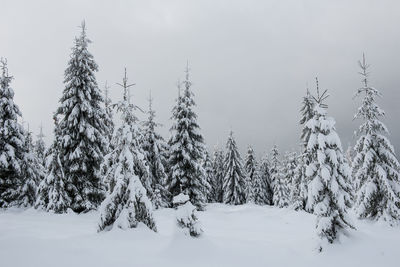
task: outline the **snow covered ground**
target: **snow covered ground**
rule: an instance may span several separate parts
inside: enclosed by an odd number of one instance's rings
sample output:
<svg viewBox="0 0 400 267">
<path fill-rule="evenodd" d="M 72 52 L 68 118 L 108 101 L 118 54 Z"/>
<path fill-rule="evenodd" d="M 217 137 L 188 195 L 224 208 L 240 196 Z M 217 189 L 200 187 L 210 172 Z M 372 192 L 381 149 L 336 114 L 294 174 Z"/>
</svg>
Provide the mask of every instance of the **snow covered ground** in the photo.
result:
<svg viewBox="0 0 400 267">
<path fill-rule="evenodd" d="M 198 213 L 205 234 L 201 237 L 194 239 L 183 235 L 177 227 L 175 220 L 175 212 L 172 208 L 156 211 L 155 216 L 157 220 L 158 233 L 154 233 L 142 226 L 136 229 L 124 231 L 118 229 L 98 234 L 96 228 L 98 217 L 97 212 L 82 215 L 70 214 L 59 215 L 49 214 L 31 209 L 24 211 L 16 210 L 0 212 L 0 267 L 26 266 L 34 267 L 89 266 L 200 266 L 204 267 L 215 266 L 243 266 L 247 267 L 262 266 L 353 266 L 399 266 L 400 245 L 400 227 L 391 228 L 385 225 L 353 220 L 359 231 L 353 231 L 349 237 L 342 238 L 339 244 L 332 245 L 320 254 L 315 251 L 317 239 L 314 234 L 315 218 L 310 214 L 267 206 L 261 207 L 253 205 L 231 206 L 212 204 L 207 207 L 207 211 Z"/>
</svg>

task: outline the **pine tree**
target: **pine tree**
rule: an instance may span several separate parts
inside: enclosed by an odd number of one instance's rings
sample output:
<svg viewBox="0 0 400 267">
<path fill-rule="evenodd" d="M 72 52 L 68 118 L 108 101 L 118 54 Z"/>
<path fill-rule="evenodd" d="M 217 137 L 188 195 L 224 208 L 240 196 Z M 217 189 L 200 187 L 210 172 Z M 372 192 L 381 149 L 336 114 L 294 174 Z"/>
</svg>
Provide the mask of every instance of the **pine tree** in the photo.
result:
<svg viewBox="0 0 400 267">
<path fill-rule="evenodd" d="M 249 145 L 248 148 L 244 163 L 244 167 L 246 176 L 245 181 L 245 188 L 246 202 L 254 202 L 254 190 L 253 186 L 257 168 L 257 164 L 253 148 Z"/>
<path fill-rule="evenodd" d="M 43 128 L 41 124 L 40 126 L 40 130 L 38 136 L 37 134 L 37 139 L 35 143 L 34 150 L 35 153 L 40 162 L 43 167 L 45 166 L 46 148 L 46 143 L 45 145 L 44 138 L 45 136 L 43 132 Z"/>
<path fill-rule="evenodd" d="M 167 175 L 167 171 L 165 166 L 169 163 L 165 153 L 168 149 L 167 145 L 164 140 L 162 136 L 156 132 L 156 127 L 161 125 L 155 122 L 155 112 L 152 107 L 152 102 L 153 100 L 150 94 L 149 102 L 149 106 L 148 117 L 144 124 L 144 138 L 143 147 L 149 167 L 151 187 L 154 193 L 152 201 L 155 208 L 163 207 L 167 207 L 170 203 L 170 199 L 169 192 L 165 188 L 168 177 Z"/>
<path fill-rule="evenodd" d="M 126 69 L 122 86 L 124 90 L 123 99 L 118 105 L 118 109 L 121 113 L 121 117 L 122 125 L 114 132 L 113 139 L 114 150 L 110 155 L 113 159 L 114 164 L 111 167 L 107 176 L 110 177 L 110 187 L 106 198 L 101 205 L 100 214 L 100 220 L 98 226 L 98 231 L 109 230 L 115 226 L 123 229 L 134 228 L 141 222 L 156 232 L 156 227 L 152 212 L 152 205 L 149 199 L 145 188 L 142 183 L 140 178 L 143 174 L 142 166 L 145 165 L 145 156 L 142 150 L 139 142 L 141 138 L 138 126 L 138 120 L 132 110 L 136 107 L 131 104 L 127 94 L 130 86 L 127 82 Z"/>
<path fill-rule="evenodd" d="M 291 205 L 293 205 L 295 197 L 295 196 L 300 195 L 299 188 L 300 190 L 301 184 L 300 186 L 300 181 L 296 175 L 296 171 L 298 166 L 297 158 L 297 154 L 294 152 L 288 152 L 285 154 L 285 158 L 283 166 L 283 175 L 284 179 L 283 180 L 286 188 L 287 196 L 287 202 Z"/>
<path fill-rule="evenodd" d="M 272 190 L 270 186 L 269 179 L 270 179 L 269 174 L 268 160 L 264 157 L 263 159 L 262 157 L 260 164 L 256 165 L 256 169 L 254 173 L 253 184 L 253 193 L 254 203 L 258 205 L 270 205 L 272 201 Z"/>
<path fill-rule="evenodd" d="M 308 199 L 312 207 L 313 212 L 317 215 L 317 233 L 323 242 L 327 241 L 331 243 L 337 238 L 338 234 L 344 231 L 347 227 L 352 227 L 347 216 L 347 208 L 350 207 L 350 188 L 349 184 L 350 172 L 342 151 L 341 143 L 334 126 L 335 122 L 333 118 L 327 117 L 327 106 L 322 102 L 328 97 L 326 91 L 320 95 L 317 81 L 317 94 L 313 117 L 306 123 L 306 127 L 310 129 L 311 133 L 307 147 L 310 154 L 311 160 L 307 165 L 306 173 L 310 182 L 308 189 Z M 322 250 L 322 244 L 319 249 Z"/>
<path fill-rule="evenodd" d="M 182 193 L 172 199 L 173 204 L 177 210 L 176 215 L 178 226 L 184 230 L 184 234 L 192 237 L 196 237 L 200 236 L 203 232 L 201 228 L 200 223 L 196 214 L 197 209 L 190 201 L 188 195 Z"/>
<path fill-rule="evenodd" d="M 24 179 L 23 174 L 23 169 L 26 163 L 26 142 L 24 132 L 22 125 L 18 122 L 18 118 L 22 116 L 20 111 L 14 100 L 14 92 L 10 85 L 12 78 L 8 73 L 7 62 L 3 57 L 0 61 L 1 66 L 0 87 L 0 172 L 0 207 L 8 207 L 13 205 L 16 201 L 18 197 L 18 187 L 22 184 Z"/>
<path fill-rule="evenodd" d="M 226 152 L 224 160 L 224 169 L 223 192 L 223 203 L 230 204 L 238 205 L 246 203 L 245 186 L 245 175 L 243 165 L 243 163 L 236 145 L 236 142 L 233 136 L 233 132 L 231 131 L 228 137 L 226 148 Z"/>
<path fill-rule="evenodd" d="M 295 193 L 294 208 L 295 210 L 304 209 L 310 212 L 312 212 L 307 204 L 307 197 L 308 191 L 307 187 L 309 182 L 306 173 L 306 166 L 311 160 L 310 154 L 308 153 L 307 146 L 311 133 L 310 129 L 304 125 L 313 117 L 313 112 L 315 104 L 314 100 L 307 89 L 306 96 L 303 97 L 302 106 L 300 110 L 301 114 L 300 124 L 302 128 L 301 137 L 301 154 L 299 160 L 299 166 L 296 172 L 296 181 L 299 185 L 299 194 Z"/>
<path fill-rule="evenodd" d="M 210 203 L 215 202 L 214 197 L 213 199 L 213 194 L 211 185 L 213 182 L 214 177 L 213 176 L 213 172 L 212 163 L 209 154 L 207 150 L 206 149 L 204 153 L 203 164 L 202 162 L 203 167 L 206 177 L 206 181 L 204 189 L 205 190 L 205 194 L 207 198 L 207 203 Z"/>
<path fill-rule="evenodd" d="M 273 192 L 273 196 L 272 200 L 274 205 L 279 207 L 283 207 L 288 205 L 288 198 L 287 194 L 288 194 L 286 185 L 283 176 L 281 163 L 279 159 L 279 153 L 276 145 L 275 144 L 271 151 L 271 158 L 270 171 L 271 183 Z"/>
<path fill-rule="evenodd" d="M 212 161 L 212 178 L 213 178 L 210 183 L 211 189 L 211 197 L 213 201 L 213 202 L 222 203 L 223 201 L 223 192 L 222 190 L 224 174 L 224 156 L 223 151 L 216 146 L 214 150 Z"/>
<path fill-rule="evenodd" d="M 26 152 L 22 167 L 22 178 L 16 189 L 15 193 L 14 201 L 10 204 L 13 206 L 26 207 L 30 207 L 34 206 L 36 200 L 38 187 L 40 182 L 42 181 L 45 175 L 44 168 L 40 161 L 37 157 L 34 151 L 34 147 L 31 133 L 28 128 L 28 130 L 24 132 L 26 133 L 25 142 L 25 148 Z"/>
<path fill-rule="evenodd" d="M 278 165 L 278 166 L 277 170 L 273 176 L 274 185 L 273 189 L 274 193 L 273 200 L 274 205 L 280 208 L 285 207 L 289 205 L 289 190 L 288 186 L 291 182 L 290 172 L 290 168 L 289 167 L 290 163 L 288 154 L 285 154 L 284 160 L 282 165 Z"/>
<path fill-rule="evenodd" d="M 301 154 L 297 156 L 296 157 L 296 166 L 294 170 L 293 177 L 291 185 L 290 198 L 291 205 L 294 210 L 303 210 L 305 207 L 305 201 L 307 193 L 305 178 L 305 164 L 303 160 L 303 155 L 305 154 Z"/>
<path fill-rule="evenodd" d="M 75 45 L 72 50 L 71 58 L 66 69 L 64 82 L 65 86 L 62 96 L 60 100 L 61 105 L 57 110 L 56 115 L 60 118 L 59 125 L 60 140 L 62 143 L 60 158 L 64 173 L 68 181 L 67 189 L 71 200 L 71 207 L 75 212 L 87 211 L 96 208 L 104 198 L 104 191 L 100 175 L 100 166 L 102 162 L 107 142 L 105 135 L 106 129 L 104 120 L 105 116 L 103 108 L 103 99 L 95 78 L 95 72 L 99 69 L 88 49 L 89 40 L 86 35 L 85 23 L 83 21 L 81 35 L 75 39 Z"/>
<path fill-rule="evenodd" d="M 57 118 L 58 117 L 54 116 L 54 121 L 55 125 L 54 130 L 54 134 L 55 138 L 52 145 L 51 145 L 46 154 L 46 165 L 45 167 L 47 171 L 45 178 L 41 181 L 38 189 L 37 200 L 36 198 L 35 208 L 44 210 L 56 213 L 66 213 L 70 205 L 71 200 L 66 190 L 67 181 L 64 173 L 63 168 L 60 157 L 61 145 L 62 143 L 60 139 L 59 129 L 58 124 Z"/>
<path fill-rule="evenodd" d="M 359 129 L 360 136 L 355 146 L 354 150 L 356 154 L 353 161 L 353 171 L 358 191 L 356 201 L 356 212 L 360 218 L 369 218 L 375 220 L 382 220 L 387 221 L 390 225 L 398 224 L 400 217 L 400 182 L 399 178 L 400 165 L 395 155 L 394 149 L 385 135 L 388 131 L 385 125 L 378 119 L 386 114 L 376 103 L 376 97 L 382 96 L 379 91 L 368 84 L 368 65 L 365 60 L 365 55 L 360 63 L 363 86 L 357 90 L 356 96 L 363 96 L 362 104 L 358 109 L 355 118 L 364 120 Z"/>
<path fill-rule="evenodd" d="M 187 66 L 186 71 L 186 77 L 183 83 L 184 88 L 182 95 L 178 95 L 177 103 L 173 110 L 173 114 L 172 118 L 174 122 L 171 131 L 171 139 L 169 140 L 170 152 L 169 160 L 170 172 L 168 183 L 168 188 L 172 195 L 176 196 L 183 193 L 189 196 L 191 203 L 201 209 L 206 201 L 206 197 L 204 194 L 207 181 L 205 173 L 201 163 L 203 157 L 204 149 L 203 138 L 200 132 L 200 128 L 197 122 L 197 116 L 193 109 L 195 105 L 193 98 L 193 93 L 191 90 L 192 83 L 189 79 L 189 69 Z"/>
</svg>

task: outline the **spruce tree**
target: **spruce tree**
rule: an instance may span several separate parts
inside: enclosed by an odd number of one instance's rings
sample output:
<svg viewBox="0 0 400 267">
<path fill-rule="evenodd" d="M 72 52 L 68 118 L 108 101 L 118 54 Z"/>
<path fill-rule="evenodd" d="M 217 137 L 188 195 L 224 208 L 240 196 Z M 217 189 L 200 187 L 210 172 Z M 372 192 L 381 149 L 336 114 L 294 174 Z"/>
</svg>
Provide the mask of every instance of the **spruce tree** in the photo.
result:
<svg viewBox="0 0 400 267">
<path fill-rule="evenodd" d="M 42 181 L 45 175 L 44 168 L 41 162 L 36 155 L 34 151 L 34 147 L 31 133 L 29 129 L 25 131 L 26 135 L 25 140 L 25 148 L 26 152 L 22 167 L 22 178 L 16 189 L 14 199 L 12 203 L 9 203 L 13 206 L 26 207 L 30 207 L 34 206 L 36 200 L 38 187 L 40 182 Z"/>
<path fill-rule="evenodd" d="M 75 39 L 75 45 L 72 50 L 72 54 L 65 72 L 65 78 L 64 82 L 65 86 L 56 115 L 60 118 L 59 125 L 60 140 L 62 143 L 60 158 L 63 167 L 63 171 L 68 181 L 67 189 L 71 200 L 71 207 L 75 212 L 87 211 L 96 208 L 104 198 L 104 191 L 100 175 L 100 166 L 102 162 L 107 142 L 105 134 L 105 125 L 104 120 L 105 116 L 103 106 L 104 101 L 96 81 L 95 73 L 98 69 L 97 65 L 88 49 L 90 41 L 86 35 L 85 23 L 83 21 L 81 35 Z"/>
<path fill-rule="evenodd" d="M 363 86 L 357 90 L 356 96 L 363 96 L 362 103 L 355 114 L 355 118 L 364 120 L 358 131 L 360 136 L 354 148 L 355 154 L 352 166 L 357 189 L 356 206 L 356 212 L 360 218 L 367 218 L 375 220 L 382 220 L 387 221 L 390 225 L 398 224 L 400 220 L 400 176 L 399 178 L 400 164 L 396 157 L 394 149 L 385 135 L 389 133 L 386 127 L 379 119 L 385 115 L 384 111 L 376 104 L 376 98 L 381 96 L 381 93 L 376 89 L 370 86 L 368 82 L 368 65 L 365 60 L 365 55 L 359 64 L 361 69 L 362 80 Z"/>
<path fill-rule="evenodd" d="M 245 174 L 243 166 L 243 163 L 236 145 L 236 142 L 233 136 L 233 132 L 231 131 L 228 137 L 226 148 L 226 152 L 224 160 L 224 169 L 223 192 L 223 203 L 237 205 L 243 204 L 246 202 L 245 187 Z"/>
<path fill-rule="evenodd" d="M 249 145 L 248 148 L 245 159 L 244 164 L 245 176 L 246 174 L 245 183 L 245 188 L 246 202 L 254 202 L 254 189 L 253 187 L 257 165 L 253 148 Z"/>
<path fill-rule="evenodd" d="M 288 186 L 291 182 L 290 171 L 290 169 L 289 165 L 290 165 L 289 159 L 287 154 L 286 153 L 282 164 L 282 165 L 278 167 L 277 171 L 273 176 L 274 186 L 273 188 L 274 192 L 273 201 L 274 205 L 280 208 L 285 207 L 289 205 L 289 190 Z"/>
<path fill-rule="evenodd" d="M 205 190 L 205 194 L 207 198 L 207 203 L 210 203 L 215 202 L 213 195 L 212 188 L 211 186 L 213 182 L 214 177 L 213 176 L 213 172 L 212 163 L 209 154 L 207 150 L 205 150 L 203 161 L 202 165 L 206 176 L 206 181 L 204 189 Z"/>
<path fill-rule="evenodd" d="M 152 212 L 152 205 L 147 195 L 146 190 L 141 181 L 141 177 L 143 174 L 142 166 L 146 164 L 145 156 L 140 143 L 141 138 L 138 126 L 138 120 L 133 112 L 135 105 L 131 104 L 127 94 L 130 86 L 127 82 L 126 70 L 122 85 L 124 90 L 122 101 L 118 103 L 118 110 L 121 114 L 121 118 L 122 124 L 114 133 L 112 142 L 114 149 L 110 155 L 113 159 L 113 163 L 107 175 L 110 179 L 110 187 L 106 198 L 101 205 L 100 212 L 100 218 L 98 226 L 98 231 L 109 230 L 115 227 L 123 229 L 134 228 L 141 222 L 154 231 L 156 231 L 156 226 Z"/>
<path fill-rule="evenodd" d="M 308 199 L 315 215 L 317 215 L 317 223 L 316 227 L 318 235 L 322 241 L 332 243 L 341 232 L 345 231 L 347 227 L 352 227 L 347 216 L 347 208 L 350 207 L 350 187 L 348 183 L 350 178 L 350 171 L 343 154 L 340 140 L 335 128 L 335 122 L 333 118 L 327 117 L 327 106 L 322 102 L 328 97 L 326 91 L 320 95 L 317 81 L 317 96 L 314 98 L 316 103 L 314 109 L 314 116 L 306 123 L 306 127 L 310 129 L 311 133 L 307 147 L 311 160 L 307 165 L 306 174 L 310 182 L 308 189 Z M 322 244 L 319 249 L 322 250 Z"/>
<path fill-rule="evenodd" d="M 279 154 L 278 149 L 276 145 L 275 144 L 271 151 L 271 155 L 270 174 L 273 193 L 273 195 L 272 202 L 273 200 L 273 205 L 280 207 L 284 207 L 288 205 L 288 194 L 287 189 L 282 171 L 282 168 L 281 163 L 279 159 Z"/>
<path fill-rule="evenodd" d="M 12 78 L 8 73 L 7 63 L 6 59 L 1 58 L 0 62 L 1 66 L 0 87 L 0 168 L 0 207 L 9 207 L 16 203 L 18 199 L 18 188 L 24 181 L 23 172 L 26 162 L 26 153 L 27 153 L 25 136 L 23 126 L 18 122 L 18 118 L 22 116 L 20 111 L 14 100 L 14 92 L 10 85 Z"/>
<path fill-rule="evenodd" d="M 194 110 L 195 105 L 193 93 L 191 89 L 192 84 L 189 78 L 189 69 L 187 66 L 185 80 L 183 83 L 184 88 L 182 94 L 178 96 L 177 103 L 173 110 L 172 120 L 174 121 L 171 130 L 171 139 L 169 140 L 170 152 L 169 160 L 170 172 L 168 183 L 168 188 L 172 195 L 176 196 L 183 193 L 189 196 L 190 202 L 201 209 L 206 201 L 206 197 L 204 193 L 207 181 L 205 172 L 201 162 L 202 162 L 204 150 L 203 138 L 200 132 L 200 128 L 197 122 L 197 116 Z"/>
<path fill-rule="evenodd" d="M 301 154 L 295 157 L 297 158 L 295 159 L 296 163 L 295 169 L 293 171 L 293 176 L 291 184 L 290 195 L 290 199 L 291 205 L 294 210 L 303 210 L 305 207 L 305 201 L 307 193 L 306 185 L 305 180 L 305 164 L 303 160 L 303 155 L 305 154 Z"/>
<path fill-rule="evenodd" d="M 170 204 L 170 199 L 169 192 L 165 188 L 168 179 L 166 167 L 168 160 L 165 152 L 169 149 L 163 138 L 160 134 L 156 132 L 156 127 L 161 125 L 155 122 L 155 112 L 152 107 L 152 102 L 153 100 L 150 94 L 149 103 L 148 118 L 144 125 L 144 141 L 142 146 L 145 153 L 146 157 L 149 167 L 150 179 L 151 187 L 154 193 L 152 201 L 156 209 L 157 208 L 162 207 L 166 207 Z"/>
<path fill-rule="evenodd" d="M 46 167 L 47 172 L 44 178 L 40 183 L 38 189 L 38 193 L 35 205 L 35 208 L 44 210 L 49 212 L 60 213 L 65 213 L 70 206 L 71 200 L 66 190 L 67 180 L 64 174 L 63 168 L 60 157 L 62 143 L 60 137 L 57 117 L 54 115 L 54 124 L 55 122 L 54 133 L 55 139 L 46 154 Z"/>
<path fill-rule="evenodd" d="M 36 155 L 43 167 L 45 166 L 46 150 L 46 145 L 44 141 L 44 138 L 45 136 L 43 132 L 43 128 L 41 124 L 40 126 L 40 130 L 38 135 L 34 146 L 34 150 Z"/>
<path fill-rule="evenodd" d="M 256 165 L 256 169 L 254 173 L 253 182 L 253 195 L 254 203 L 258 205 L 269 205 L 271 204 L 272 196 L 272 191 L 269 182 L 269 172 L 268 163 L 267 159 L 263 158 L 262 158 L 259 164 Z"/>
<path fill-rule="evenodd" d="M 223 202 L 223 192 L 222 190 L 224 174 L 224 155 L 223 151 L 216 146 L 214 150 L 212 161 L 212 176 L 213 178 L 210 184 L 211 188 L 211 198 L 212 198 L 214 202 L 221 203 Z"/>
</svg>

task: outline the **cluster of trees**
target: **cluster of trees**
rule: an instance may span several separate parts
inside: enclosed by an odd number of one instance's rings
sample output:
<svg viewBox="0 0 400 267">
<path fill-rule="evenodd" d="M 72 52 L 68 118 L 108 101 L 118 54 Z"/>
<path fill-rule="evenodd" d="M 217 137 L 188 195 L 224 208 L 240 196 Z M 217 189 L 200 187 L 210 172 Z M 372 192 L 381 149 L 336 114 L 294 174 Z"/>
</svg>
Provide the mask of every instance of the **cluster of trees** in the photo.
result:
<svg viewBox="0 0 400 267">
<path fill-rule="evenodd" d="M 131 99 L 126 71 L 121 86 L 123 92 L 121 101 L 113 103 L 108 95 L 108 86 L 102 95 L 94 75 L 98 67 L 88 48 L 89 42 L 83 22 L 80 36 L 76 38 L 65 74 L 64 89 L 59 106 L 54 115 L 54 139 L 50 147 L 46 150 L 42 131 L 34 144 L 31 132 L 23 128 L 18 120 L 23 115 L 13 100 L 14 93 L 10 86 L 12 79 L 8 72 L 6 60 L 1 59 L 0 99 L 0 207 L 33 207 L 56 213 L 64 213 L 70 210 L 80 213 L 100 208 L 99 231 L 114 227 L 131 228 L 142 222 L 153 230 L 157 230 L 151 210 L 163 207 L 171 207 L 173 198 L 180 195 L 188 196 L 183 203 L 191 202 L 198 210 L 203 210 L 206 203 L 217 202 L 235 205 L 250 203 L 288 207 L 316 214 L 318 235 L 324 240 L 332 243 L 340 232 L 353 227 L 346 214 L 348 209 L 353 207 L 360 218 L 382 219 L 393 225 L 400 221 L 400 187 L 399 176 L 400 166 L 393 148 L 385 135 L 387 129 L 379 119 L 385 113 L 376 104 L 376 97 L 381 96 L 378 90 L 368 84 L 368 67 L 364 58 L 360 63 L 363 85 L 356 93 L 363 101 L 354 117 L 363 120 L 358 132 L 359 138 L 353 149 L 344 154 L 333 118 L 327 116 L 327 106 L 324 102 L 328 96 L 326 91 L 320 92 L 317 79 L 316 94 L 307 93 L 303 98 L 301 112 L 301 152 L 287 152 L 282 159 L 275 145 L 270 153 L 258 160 L 252 147 L 248 147 L 244 160 L 239 153 L 232 130 L 228 137 L 225 150 L 216 147 L 212 155 L 207 151 L 194 110 L 195 104 L 188 68 L 183 82 L 178 84 L 179 93 L 172 111 L 171 138 L 166 142 L 157 131 L 158 126 L 150 97 L 147 121 L 141 122 L 136 115 L 138 108 Z M 117 128 L 114 122 L 114 114 L 119 114 L 121 122 Z"/>
</svg>

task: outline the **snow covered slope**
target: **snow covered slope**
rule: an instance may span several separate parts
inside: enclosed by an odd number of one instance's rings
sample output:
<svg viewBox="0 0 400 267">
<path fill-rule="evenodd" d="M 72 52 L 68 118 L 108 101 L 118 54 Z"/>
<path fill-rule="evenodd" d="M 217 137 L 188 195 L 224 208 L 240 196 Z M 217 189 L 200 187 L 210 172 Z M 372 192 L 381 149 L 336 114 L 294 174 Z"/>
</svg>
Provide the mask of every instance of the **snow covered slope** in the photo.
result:
<svg viewBox="0 0 400 267">
<path fill-rule="evenodd" d="M 139 267 L 152 266 L 200 266 L 204 267 L 217 266 L 243 266 L 247 267 L 262 266 L 343 266 L 398 266 L 398 256 L 400 252 L 400 227 L 391 228 L 383 225 L 353 220 L 358 230 L 351 232 L 351 236 L 342 238 L 339 244 L 332 245 L 321 253 L 314 251 L 317 240 L 315 236 L 315 216 L 306 213 L 266 206 L 261 207 L 253 205 L 231 206 L 219 204 L 207 205 L 207 211 L 198 213 L 204 232 L 202 237 L 195 239 L 183 235 L 176 225 L 174 209 L 165 209 L 155 212 L 157 223 L 158 233 L 154 233 L 142 225 L 135 229 L 124 231 L 116 229 L 110 232 L 96 233 L 98 212 L 81 215 L 71 214 L 57 215 L 31 210 L 23 211 L 17 210 L 0 212 L 0 267 L 27 266 L 33 267 L 90 266 L 135 266 Z"/>
</svg>

